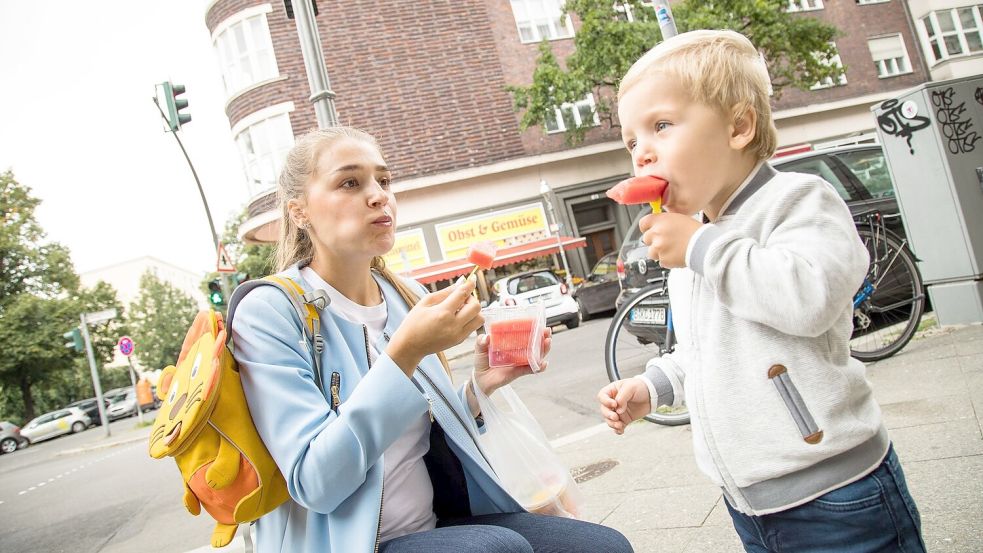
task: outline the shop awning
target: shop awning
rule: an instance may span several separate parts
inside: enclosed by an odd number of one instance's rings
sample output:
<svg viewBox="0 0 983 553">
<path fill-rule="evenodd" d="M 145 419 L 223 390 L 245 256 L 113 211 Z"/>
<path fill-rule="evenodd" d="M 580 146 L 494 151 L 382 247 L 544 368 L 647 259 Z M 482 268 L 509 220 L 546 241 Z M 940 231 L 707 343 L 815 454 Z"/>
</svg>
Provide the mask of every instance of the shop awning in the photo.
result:
<svg viewBox="0 0 983 553">
<path fill-rule="evenodd" d="M 498 250 L 492 267 L 498 267 L 560 252 L 557 237 L 552 237 Z M 469 272 L 475 267 L 462 258 L 448 261 L 443 261 L 414 269 L 407 276 L 425 284 L 437 281 L 451 279 Z M 586 238 L 560 236 L 559 241 L 565 251 L 586 246 Z"/>
</svg>

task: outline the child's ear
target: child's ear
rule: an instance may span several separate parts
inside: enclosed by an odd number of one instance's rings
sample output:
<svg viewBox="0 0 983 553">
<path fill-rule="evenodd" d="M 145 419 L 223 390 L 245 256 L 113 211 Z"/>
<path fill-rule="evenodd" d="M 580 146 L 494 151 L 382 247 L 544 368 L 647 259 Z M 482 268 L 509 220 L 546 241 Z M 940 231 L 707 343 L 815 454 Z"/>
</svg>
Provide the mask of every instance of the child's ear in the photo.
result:
<svg viewBox="0 0 983 553">
<path fill-rule="evenodd" d="M 748 106 L 734 108 L 733 117 L 733 122 L 731 128 L 730 144 L 733 149 L 738 150 L 742 150 L 749 145 L 756 135 L 757 114 L 755 110 Z"/>
</svg>

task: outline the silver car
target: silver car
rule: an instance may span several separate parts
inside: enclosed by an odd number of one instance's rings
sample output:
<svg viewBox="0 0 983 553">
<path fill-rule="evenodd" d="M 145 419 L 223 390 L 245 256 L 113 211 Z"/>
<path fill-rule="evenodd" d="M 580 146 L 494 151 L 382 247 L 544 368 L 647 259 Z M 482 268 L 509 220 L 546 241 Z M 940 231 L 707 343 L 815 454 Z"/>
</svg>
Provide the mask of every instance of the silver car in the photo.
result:
<svg viewBox="0 0 983 553">
<path fill-rule="evenodd" d="M 81 432 L 90 426 L 91 420 L 87 414 L 80 409 L 72 407 L 62 409 L 41 415 L 32 420 L 21 429 L 21 434 L 33 443 L 65 434 Z"/>
<path fill-rule="evenodd" d="M 10 453 L 18 449 L 25 446 L 30 442 L 22 436 L 19 427 L 7 421 L 0 421 L 0 453 Z"/>
</svg>

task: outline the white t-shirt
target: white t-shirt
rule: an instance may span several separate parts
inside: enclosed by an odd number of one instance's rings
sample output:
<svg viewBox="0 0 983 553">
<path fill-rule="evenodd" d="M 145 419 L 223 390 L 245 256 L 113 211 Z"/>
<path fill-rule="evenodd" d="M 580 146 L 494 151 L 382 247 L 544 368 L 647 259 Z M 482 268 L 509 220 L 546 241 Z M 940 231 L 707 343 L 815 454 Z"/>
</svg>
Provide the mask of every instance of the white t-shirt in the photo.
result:
<svg viewBox="0 0 983 553">
<path fill-rule="evenodd" d="M 431 424 L 428 414 L 424 414 L 410 425 L 404 434 L 395 441 L 385 452 L 384 484 L 385 490 L 380 532 L 382 542 L 408 534 L 434 529 L 436 525 L 436 517 L 433 511 L 433 487 L 423 457 L 429 450 L 429 439 Z M 374 345 L 384 330 L 388 315 L 385 299 L 377 306 L 362 306 L 350 300 L 326 282 L 311 268 L 305 266 L 300 275 L 315 289 L 323 289 L 331 300 L 330 309 L 350 322 L 364 325 L 368 330 L 370 363 L 374 363 L 379 354 Z"/>
</svg>

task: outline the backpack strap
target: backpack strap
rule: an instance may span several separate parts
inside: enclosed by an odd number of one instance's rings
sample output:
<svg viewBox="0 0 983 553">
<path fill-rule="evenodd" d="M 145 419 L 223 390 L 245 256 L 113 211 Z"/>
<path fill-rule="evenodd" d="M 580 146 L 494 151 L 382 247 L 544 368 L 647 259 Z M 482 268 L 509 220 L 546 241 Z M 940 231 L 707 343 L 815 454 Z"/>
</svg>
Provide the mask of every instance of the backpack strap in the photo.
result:
<svg viewBox="0 0 983 553">
<path fill-rule="evenodd" d="M 226 326 L 229 330 L 227 337 L 227 345 L 230 351 L 234 351 L 231 328 L 233 317 L 238 304 L 246 294 L 258 287 L 267 285 L 276 287 L 287 296 L 302 322 L 301 328 L 303 336 L 313 345 L 313 355 L 315 383 L 329 401 L 323 383 L 321 364 L 321 354 L 324 348 L 324 341 L 321 331 L 320 319 L 318 310 L 326 308 L 330 301 L 326 293 L 322 290 L 306 293 L 300 285 L 289 277 L 277 274 L 260 279 L 247 281 L 236 287 L 230 299 L 226 320 Z"/>
</svg>

